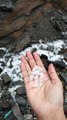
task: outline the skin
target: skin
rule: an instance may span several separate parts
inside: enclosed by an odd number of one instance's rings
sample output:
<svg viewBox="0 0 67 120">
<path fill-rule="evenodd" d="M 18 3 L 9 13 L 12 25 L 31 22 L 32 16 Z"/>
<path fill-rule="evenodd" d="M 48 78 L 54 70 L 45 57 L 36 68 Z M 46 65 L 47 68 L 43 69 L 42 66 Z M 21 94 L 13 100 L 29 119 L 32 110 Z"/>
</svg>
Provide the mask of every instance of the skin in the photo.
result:
<svg viewBox="0 0 67 120">
<path fill-rule="evenodd" d="M 25 85 L 28 99 L 30 103 L 31 106 L 37 115 L 38 119 L 41 120 L 66 120 L 63 109 L 63 89 L 62 84 L 60 80 L 57 75 L 55 68 L 54 68 L 53 64 L 50 64 L 48 68 L 48 70 L 47 72 L 39 56 L 36 52 L 32 55 L 30 51 L 27 51 L 26 53 L 26 57 L 24 56 L 22 56 L 21 63 L 21 68 L 22 74 L 24 78 Z M 41 67 L 43 72 L 46 79 L 41 87 L 35 88 L 37 87 L 33 87 L 33 81 L 30 80 L 30 78 L 31 72 L 34 67 L 35 66 L 37 65 Z"/>
</svg>

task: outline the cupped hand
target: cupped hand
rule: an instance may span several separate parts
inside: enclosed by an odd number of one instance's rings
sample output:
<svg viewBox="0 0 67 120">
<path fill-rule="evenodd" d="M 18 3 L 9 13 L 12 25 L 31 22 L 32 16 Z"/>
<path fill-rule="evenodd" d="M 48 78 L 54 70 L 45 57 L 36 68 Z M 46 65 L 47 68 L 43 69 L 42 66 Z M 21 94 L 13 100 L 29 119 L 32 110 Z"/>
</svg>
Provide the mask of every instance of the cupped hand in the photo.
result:
<svg viewBox="0 0 67 120">
<path fill-rule="evenodd" d="M 26 53 L 26 57 L 22 56 L 22 60 L 21 65 L 22 74 L 24 78 L 25 85 L 28 99 L 30 103 L 30 104 L 35 112 L 38 116 L 38 117 L 51 115 L 52 114 L 58 110 L 62 107 L 63 107 L 63 91 L 62 84 L 58 77 L 54 67 L 53 64 L 50 64 L 48 68 L 48 72 L 45 68 L 39 56 L 36 52 L 32 55 L 30 51 L 27 51 Z M 36 65 L 41 67 L 45 77 L 45 79 L 43 83 L 40 87 L 33 87 L 33 81 L 30 80 L 30 77 L 32 70 Z"/>
</svg>

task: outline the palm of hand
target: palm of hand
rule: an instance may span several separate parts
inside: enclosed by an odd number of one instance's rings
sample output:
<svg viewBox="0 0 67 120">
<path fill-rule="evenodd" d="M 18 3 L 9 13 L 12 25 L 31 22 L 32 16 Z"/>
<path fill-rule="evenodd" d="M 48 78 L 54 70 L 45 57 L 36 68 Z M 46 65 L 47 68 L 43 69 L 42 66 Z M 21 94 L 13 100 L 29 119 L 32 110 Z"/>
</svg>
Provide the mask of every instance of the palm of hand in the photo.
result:
<svg viewBox="0 0 67 120">
<path fill-rule="evenodd" d="M 30 103 L 35 112 L 39 115 L 37 116 L 43 116 L 44 114 L 48 115 L 48 112 L 50 115 L 52 111 L 54 111 L 54 108 L 58 108 L 56 109 L 55 110 L 59 109 L 63 103 L 63 98 L 62 85 L 57 75 L 53 66 L 54 65 L 50 65 L 48 69 L 48 74 L 45 76 L 48 80 L 45 82 L 44 83 L 41 87 L 35 88 L 32 87 L 33 82 L 31 81 L 30 80 L 29 76 L 31 73 L 31 69 L 37 64 L 39 66 L 41 66 L 45 74 L 46 72 L 47 74 L 46 70 L 43 65 L 37 53 L 34 54 L 34 59 L 31 53 L 29 52 L 27 52 L 27 56 L 29 60 L 29 65 L 26 59 L 24 58 L 26 57 L 22 57 L 22 62 L 24 63 L 21 63 L 21 68 L 25 83 L 26 87 L 27 95 Z"/>
</svg>

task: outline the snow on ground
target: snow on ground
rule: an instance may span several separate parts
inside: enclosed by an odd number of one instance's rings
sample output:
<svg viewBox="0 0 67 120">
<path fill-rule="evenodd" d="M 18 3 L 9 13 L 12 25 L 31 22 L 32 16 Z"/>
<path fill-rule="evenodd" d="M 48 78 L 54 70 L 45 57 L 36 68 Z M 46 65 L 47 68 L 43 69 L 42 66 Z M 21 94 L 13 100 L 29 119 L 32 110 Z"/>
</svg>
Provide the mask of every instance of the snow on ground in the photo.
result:
<svg viewBox="0 0 67 120">
<path fill-rule="evenodd" d="M 47 42 L 46 44 L 41 42 L 43 41 L 41 40 L 40 39 L 39 43 L 35 44 L 32 44 L 31 47 L 29 47 L 17 54 L 11 53 L 5 48 L 0 48 L 0 50 L 4 50 L 6 52 L 4 56 L 1 58 L 0 59 L 0 66 L 3 70 L 4 71 L 0 74 L 6 73 L 5 72 L 10 76 L 13 81 L 23 80 L 23 79 L 20 68 L 21 58 L 23 55 L 26 55 L 26 51 L 33 51 L 31 50 L 36 49 L 36 50 L 39 55 L 43 55 L 42 54 L 47 56 L 50 61 L 55 61 L 59 60 L 59 62 L 62 58 L 65 63 L 67 66 L 67 62 L 64 60 L 64 56 L 62 55 L 57 54 L 59 53 L 59 50 L 60 52 L 62 48 L 66 48 L 67 47 L 64 41 L 65 40 L 58 40 L 51 42 Z M 2 66 L 2 60 L 5 64 L 5 67 Z M 16 89 L 14 89 L 10 89 L 9 91 L 13 92 L 11 91 Z"/>
</svg>

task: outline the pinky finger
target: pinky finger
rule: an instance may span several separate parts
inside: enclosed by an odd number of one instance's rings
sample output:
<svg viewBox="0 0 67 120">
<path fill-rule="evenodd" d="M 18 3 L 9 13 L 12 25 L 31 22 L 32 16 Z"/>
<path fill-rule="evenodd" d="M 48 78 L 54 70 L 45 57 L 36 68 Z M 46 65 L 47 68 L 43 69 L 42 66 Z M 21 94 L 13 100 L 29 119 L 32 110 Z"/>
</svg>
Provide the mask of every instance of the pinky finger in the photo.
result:
<svg viewBox="0 0 67 120">
<path fill-rule="evenodd" d="M 27 92 L 32 89 L 33 82 L 29 80 L 29 77 L 24 63 L 21 63 L 20 67 L 21 69 L 24 80 L 25 86 L 26 86 L 26 90 Z"/>
<path fill-rule="evenodd" d="M 21 63 L 20 67 L 22 72 L 22 75 L 24 79 L 25 84 L 27 84 L 29 81 L 28 74 L 26 69 L 24 63 Z"/>
</svg>

